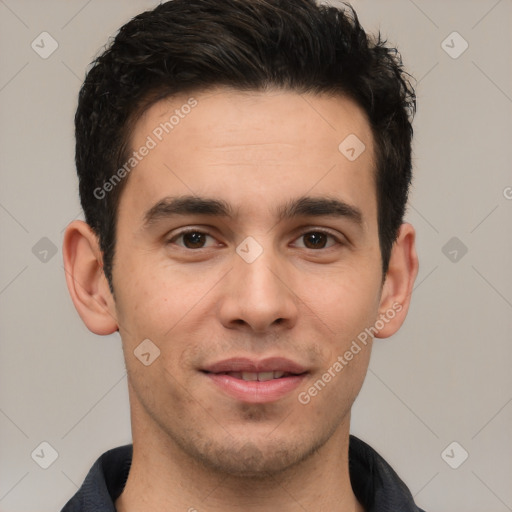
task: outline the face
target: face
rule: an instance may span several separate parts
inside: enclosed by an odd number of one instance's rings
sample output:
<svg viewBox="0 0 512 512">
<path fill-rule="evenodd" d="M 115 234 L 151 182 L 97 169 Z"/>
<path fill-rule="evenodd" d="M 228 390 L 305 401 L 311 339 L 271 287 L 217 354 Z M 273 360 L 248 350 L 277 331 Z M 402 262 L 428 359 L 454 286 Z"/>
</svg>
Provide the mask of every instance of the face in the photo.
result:
<svg viewBox="0 0 512 512">
<path fill-rule="evenodd" d="M 115 307 L 128 371 L 134 431 L 156 434 L 165 444 L 218 471 L 248 475 L 282 470 L 300 462 L 348 432 L 350 409 L 365 377 L 371 342 L 340 367 L 335 365 L 353 345 L 353 341 L 379 318 L 382 280 L 371 130 L 361 110 L 350 99 L 305 95 L 284 91 L 246 93 L 219 89 L 161 101 L 148 110 L 135 126 L 131 141 L 132 150 L 152 146 L 132 170 L 120 199 L 113 276 Z M 339 144 L 354 133 L 366 148 L 354 161 L 340 151 Z M 143 340 L 152 340 L 143 345 L 147 366 L 134 355 Z M 175 113 L 171 128 L 161 128 Z"/>
</svg>

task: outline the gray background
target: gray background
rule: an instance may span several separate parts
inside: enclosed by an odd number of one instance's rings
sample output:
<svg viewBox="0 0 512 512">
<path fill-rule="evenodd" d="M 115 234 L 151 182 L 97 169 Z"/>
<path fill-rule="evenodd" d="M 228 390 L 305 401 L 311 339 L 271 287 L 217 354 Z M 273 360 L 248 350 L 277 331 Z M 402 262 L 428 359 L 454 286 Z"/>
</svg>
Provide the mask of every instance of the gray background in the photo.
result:
<svg viewBox="0 0 512 512">
<path fill-rule="evenodd" d="M 511 364 L 512 290 L 511 254 L 512 248 L 512 58 L 512 1 L 357 0 L 353 2 L 366 29 L 380 29 L 390 42 L 398 45 L 406 64 L 419 83 L 414 152 L 415 180 L 407 219 L 416 226 L 421 267 L 407 323 L 393 339 L 376 341 L 367 380 L 354 409 L 352 431 L 380 451 L 408 484 L 419 505 L 430 511 L 502 512 L 512 509 L 512 379 Z M 120 25 L 139 12 L 155 5 L 156 1 L 68 0 L 55 1 L 0 0 L 0 145 L 0 221 L 2 240 L 0 267 L 0 512 L 58 511 L 79 486 L 95 459 L 105 450 L 131 441 L 125 369 L 118 334 L 101 338 L 88 332 L 75 311 L 65 285 L 61 247 L 63 231 L 70 220 L 81 217 L 74 166 L 73 120 L 77 93 L 89 62 Z M 30 45 L 35 39 L 39 52 L 51 50 L 51 41 L 38 36 L 45 30 L 59 43 L 56 51 L 44 60 Z M 40 443 L 48 442 L 59 455 L 47 470 L 39 466 L 51 462 L 51 449 Z M 454 30 L 470 45 L 459 57 L 464 42 Z M 470 455 L 462 464 L 464 449 Z"/>
</svg>

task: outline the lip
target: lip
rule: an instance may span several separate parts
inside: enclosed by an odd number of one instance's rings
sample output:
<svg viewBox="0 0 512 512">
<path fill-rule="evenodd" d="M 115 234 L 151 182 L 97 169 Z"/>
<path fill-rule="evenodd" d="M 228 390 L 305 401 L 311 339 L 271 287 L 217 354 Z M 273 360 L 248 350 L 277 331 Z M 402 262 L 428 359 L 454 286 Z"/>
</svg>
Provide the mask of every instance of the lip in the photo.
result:
<svg viewBox="0 0 512 512">
<path fill-rule="evenodd" d="M 207 378 L 221 391 L 236 400 L 246 403 L 265 403 L 274 402 L 286 396 L 299 386 L 307 374 L 307 369 L 301 365 L 288 359 L 280 357 L 273 357 L 257 361 L 247 358 L 239 357 L 220 361 L 206 367 L 202 371 Z M 245 372 L 258 373 L 280 371 L 291 374 L 280 378 L 264 381 L 246 381 L 222 372 Z"/>
<path fill-rule="evenodd" d="M 245 381 L 226 374 L 205 373 L 205 376 L 222 391 L 236 400 L 246 403 L 265 403 L 274 402 L 286 396 L 299 386 L 307 374 L 293 375 L 267 381 Z"/>
<path fill-rule="evenodd" d="M 301 365 L 289 359 L 281 357 L 273 357 L 264 359 L 259 361 L 243 357 L 235 357 L 214 363 L 202 369 L 203 371 L 211 373 L 232 372 L 252 372 L 257 373 L 275 371 L 282 371 L 286 373 L 300 374 L 304 373 L 308 370 Z"/>
</svg>

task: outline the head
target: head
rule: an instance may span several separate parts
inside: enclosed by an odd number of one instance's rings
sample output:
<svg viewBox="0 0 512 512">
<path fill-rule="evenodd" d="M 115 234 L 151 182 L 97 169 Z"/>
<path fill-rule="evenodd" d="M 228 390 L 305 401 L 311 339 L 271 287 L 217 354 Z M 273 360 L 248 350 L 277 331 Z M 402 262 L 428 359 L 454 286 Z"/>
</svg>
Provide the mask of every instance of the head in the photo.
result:
<svg viewBox="0 0 512 512">
<path fill-rule="evenodd" d="M 86 220 L 98 236 L 103 254 L 104 272 L 111 286 L 115 247 L 118 204 L 127 179 L 116 180 L 116 172 L 128 164 L 133 148 L 130 139 L 134 126 L 144 112 L 157 101 L 183 93 L 193 96 L 194 92 L 222 85 L 245 91 L 258 91 L 275 88 L 302 93 L 338 95 L 352 99 L 364 111 L 372 130 L 375 148 L 375 175 L 382 271 L 385 276 L 392 246 L 403 218 L 411 179 L 411 117 L 415 110 L 415 97 L 396 49 L 386 47 L 385 42 L 367 35 L 359 24 L 356 13 L 347 6 L 344 11 L 329 6 L 317 6 L 313 0 L 299 0 L 290 8 L 290 2 L 257 0 L 195 1 L 174 0 L 141 14 L 122 27 L 112 44 L 93 64 L 81 89 L 76 117 L 76 163 L 80 185 L 80 197 Z"/>
<path fill-rule="evenodd" d="M 417 267 L 412 227 L 402 223 L 411 179 L 411 121 L 416 101 L 397 52 L 363 31 L 353 10 L 316 5 L 312 0 L 172 0 L 138 16 L 122 27 L 110 46 L 94 62 L 81 89 L 76 117 L 76 157 L 81 199 L 87 224 L 77 222 L 69 226 L 64 245 L 68 284 L 79 313 L 92 331 L 102 335 L 120 329 L 128 371 L 132 411 L 197 459 L 231 472 L 270 470 L 296 463 L 322 446 L 343 425 L 346 431 L 350 408 L 364 380 L 373 334 L 384 338 L 394 333 L 404 320 Z M 253 403 L 227 396 L 212 385 L 207 369 L 227 356 L 263 359 L 286 356 L 305 369 L 298 389 L 275 402 Z M 133 355 L 145 338 L 158 356 L 148 367 Z M 357 157 L 348 159 L 344 140 L 354 147 Z M 184 226 L 195 226 L 195 236 L 177 231 Z M 330 386 L 309 392 L 319 379 Z M 354 355 L 345 364 L 339 360 L 348 350 Z M 274 437 L 267 434 L 280 424 Z"/>
</svg>

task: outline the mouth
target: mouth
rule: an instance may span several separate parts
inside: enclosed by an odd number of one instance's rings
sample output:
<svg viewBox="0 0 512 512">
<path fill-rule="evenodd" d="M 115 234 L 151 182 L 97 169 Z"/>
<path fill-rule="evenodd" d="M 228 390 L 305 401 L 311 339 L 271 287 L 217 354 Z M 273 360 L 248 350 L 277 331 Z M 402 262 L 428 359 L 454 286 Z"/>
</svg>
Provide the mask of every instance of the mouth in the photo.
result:
<svg viewBox="0 0 512 512">
<path fill-rule="evenodd" d="M 232 358 L 211 365 L 201 371 L 209 380 L 213 384 L 215 389 L 238 401 L 246 403 L 265 403 L 274 402 L 288 395 L 299 386 L 309 372 L 302 366 L 290 360 L 283 358 L 271 358 L 260 361 L 251 360 L 246 358 Z"/>
<path fill-rule="evenodd" d="M 227 375 L 233 378 L 249 382 L 253 382 L 255 381 L 262 382 L 294 376 L 303 375 L 303 373 L 297 374 L 281 371 L 277 371 L 255 372 L 239 372 L 234 371 L 228 372 L 219 372 L 217 373 L 204 371 L 208 374 L 219 375 Z"/>
<path fill-rule="evenodd" d="M 223 373 L 228 374 L 265 374 L 269 374 L 262 377 L 270 381 L 270 373 L 273 373 L 272 378 L 281 378 L 280 373 L 287 374 L 293 374 L 298 375 L 306 372 L 307 368 L 300 364 L 287 358 L 281 357 L 271 357 L 261 360 L 257 360 L 246 357 L 233 357 L 209 365 L 203 368 L 202 371 L 218 374 Z M 251 380 L 257 380 L 253 376 Z M 277 377 L 273 376 L 277 373 Z"/>
</svg>

